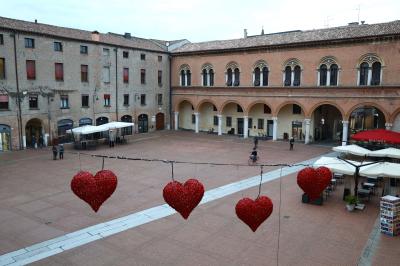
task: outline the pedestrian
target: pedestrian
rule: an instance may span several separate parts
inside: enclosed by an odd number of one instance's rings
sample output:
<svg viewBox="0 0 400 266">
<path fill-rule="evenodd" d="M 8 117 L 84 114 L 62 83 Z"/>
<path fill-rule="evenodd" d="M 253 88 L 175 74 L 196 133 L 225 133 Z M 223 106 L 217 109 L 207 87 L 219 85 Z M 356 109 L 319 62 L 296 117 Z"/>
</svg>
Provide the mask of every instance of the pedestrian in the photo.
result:
<svg viewBox="0 0 400 266">
<path fill-rule="evenodd" d="M 63 144 L 60 144 L 59 151 L 59 157 L 61 161 L 63 158 L 64 151 L 64 147 Z"/>
<path fill-rule="evenodd" d="M 37 146 L 36 139 L 35 135 L 32 135 L 31 141 L 33 148 L 35 148 L 36 150 Z"/>
<path fill-rule="evenodd" d="M 258 143 L 258 137 L 256 137 L 258 136 L 254 137 L 254 149 L 257 149 Z"/>
<path fill-rule="evenodd" d="M 58 151 L 56 146 L 54 144 L 52 148 L 53 156 L 53 160 L 57 160 L 57 155 Z"/>
<path fill-rule="evenodd" d="M 43 141 L 43 137 L 41 134 L 39 137 L 39 148 L 43 148 L 44 142 Z"/>
<path fill-rule="evenodd" d="M 294 142 L 294 140 L 293 135 L 290 139 L 289 144 L 290 142 L 290 150 L 293 150 Z"/>
</svg>

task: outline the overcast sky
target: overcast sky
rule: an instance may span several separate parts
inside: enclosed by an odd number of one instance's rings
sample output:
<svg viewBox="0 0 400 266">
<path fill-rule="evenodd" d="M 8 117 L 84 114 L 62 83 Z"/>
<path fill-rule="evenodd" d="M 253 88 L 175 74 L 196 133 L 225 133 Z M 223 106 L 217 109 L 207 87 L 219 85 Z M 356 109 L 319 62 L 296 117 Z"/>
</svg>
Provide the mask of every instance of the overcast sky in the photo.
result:
<svg viewBox="0 0 400 266">
<path fill-rule="evenodd" d="M 294 30 L 305 30 L 346 25 L 350 22 L 365 20 L 368 24 L 391 21 L 400 19 L 400 0 L 378 0 L 364 1 L 346 0 L 324 1 L 319 0 L 301 1 L 275 0 L 182 0 L 107 0 L 64 0 L 60 1 L 48 0 L 0 0 L 0 16 L 31 21 L 37 20 L 42 23 L 81 29 L 92 31 L 97 30 L 103 33 L 110 32 L 122 33 L 129 32 L 134 36 L 167 40 L 187 39 L 193 42 L 238 38 L 243 37 L 243 29 L 247 29 L 249 35 L 260 34 L 263 26 L 266 33 Z"/>
</svg>

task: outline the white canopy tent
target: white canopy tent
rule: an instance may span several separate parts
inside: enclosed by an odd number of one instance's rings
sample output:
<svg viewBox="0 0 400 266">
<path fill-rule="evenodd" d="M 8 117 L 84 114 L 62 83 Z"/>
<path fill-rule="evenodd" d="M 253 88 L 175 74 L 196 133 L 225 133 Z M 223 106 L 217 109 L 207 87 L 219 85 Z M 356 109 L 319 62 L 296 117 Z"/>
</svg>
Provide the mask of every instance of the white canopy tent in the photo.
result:
<svg viewBox="0 0 400 266">
<path fill-rule="evenodd" d="M 128 127 L 134 126 L 134 123 L 127 122 L 123 122 L 113 121 L 115 122 L 111 122 L 98 126 L 97 127 L 103 131 L 107 131 L 111 129 L 118 129 Z"/>
<path fill-rule="evenodd" d="M 80 127 L 74 128 L 66 131 L 68 132 L 66 133 L 71 133 L 84 135 L 96 133 L 101 132 L 108 131 L 111 129 L 118 129 L 127 127 L 134 126 L 134 123 L 122 122 L 111 122 L 101 125 L 97 126 L 87 125 Z"/>
<path fill-rule="evenodd" d="M 384 162 L 380 162 L 378 163 L 360 168 L 360 175 L 373 178 L 382 177 L 396 178 L 400 178 L 400 164 L 396 163 Z"/>
<path fill-rule="evenodd" d="M 392 148 L 385 148 L 387 149 L 383 149 L 369 152 L 368 155 L 368 156 L 379 157 L 388 157 L 393 158 L 400 159 L 400 149 Z"/>
<path fill-rule="evenodd" d="M 321 166 L 324 166 L 330 169 L 332 172 L 337 173 L 348 175 L 353 175 L 355 172 L 356 168 L 352 165 L 346 162 L 335 157 L 321 157 L 312 165 L 316 168 L 317 168 Z M 352 161 L 348 160 L 355 165 L 360 165 L 361 163 L 360 162 Z"/>
<path fill-rule="evenodd" d="M 371 151 L 369 150 L 354 144 L 353 145 L 339 146 L 331 148 L 335 151 L 343 153 L 351 154 L 359 156 L 367 156 Z"/>
</svg>

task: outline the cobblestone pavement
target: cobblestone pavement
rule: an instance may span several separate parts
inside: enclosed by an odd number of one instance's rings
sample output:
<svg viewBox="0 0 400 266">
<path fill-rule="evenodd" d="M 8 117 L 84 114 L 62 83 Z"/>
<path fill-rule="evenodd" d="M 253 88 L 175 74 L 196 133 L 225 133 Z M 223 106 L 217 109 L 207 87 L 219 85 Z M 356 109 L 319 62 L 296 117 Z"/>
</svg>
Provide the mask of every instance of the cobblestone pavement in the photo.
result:
<svg viewBox="0 0 400 266">
<path fill-rule="evenodd" d="M 322 207 L 301 203 L 301 192 L 296 183 L 296 173 L 282 177 L 281 190 L 279 178 L 262 185 L 262 194 L 270 197 L 274 204 L 274 211 L 269 219 L 254 233 L 236 217 L 234 209 L 236 202 L 243 197 L 255 198 L 259 192 L 256 186 L 198 206 L 186 221 L 177 213 L 38 261 L 37 265 L 254 265 L 277 265 L 278 230 L 280 226 L 279 265 L 356 265 L 363 251 L 378 215 L 378 196 L 373 197 L 364 211 L 350 213 L 346 211 L 342 199 L 343 185 L 339 185 Z M 70 190 L 71 177 L 81 168 L 93 172 L 100 170 L 102 159 L 81 155 L 81 161 L 73 150 L 67 148 L 64 161 L 53 161 L 50 149 L 21 151 L 0 154 L 0 254 L 4 254 L 85 228 L 163 204 L 162 189 L 170 180 L 171 171 L 170 165 L 158 162 L 130 161 L 110 159 L 105 159 L 105 168 L 114 171 L 118 177 L 118 187 L 112 197 L 103 204 L 98 213 L 94 213 L 87 204 L 76 197 Z M 253 144 L 252 139 L 245 140 L 235 137 L 167 131 L 132 136 L 128 143 L 111 149 L 106 146 L 101 146 L 88 153 L 202 162 L 246 163 Z M 207 191 L 257 175 L 261 170 L 257 167 L 243 167 L 175 164 L 175 180 L 184 181 L 190 177 L 195 177 L 203 183 Z M 285 142 L 259 141 L 259 155 L 261 161 L 270 164 L 299 162 L 329 152 L 330 147 L 296 144 L 294 151 L 289 151 L 289 144 Z M 372 259 L 372 265 L 396 265 L 400 259 L 399 251 L 400 239 L 380 235 Z M 264 167 L 265 173 L 278 167 Z M 279 213 L 279 201 L 282 197 L 281 207 Z"/>
</svg>

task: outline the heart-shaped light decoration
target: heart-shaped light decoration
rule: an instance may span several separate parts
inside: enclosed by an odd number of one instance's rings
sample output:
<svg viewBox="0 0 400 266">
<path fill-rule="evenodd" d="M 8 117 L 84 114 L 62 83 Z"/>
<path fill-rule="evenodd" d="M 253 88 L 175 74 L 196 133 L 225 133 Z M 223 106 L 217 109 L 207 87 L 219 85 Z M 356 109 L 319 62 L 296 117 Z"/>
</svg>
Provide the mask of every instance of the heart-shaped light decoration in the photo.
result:
<svg viewBox="0 0 400 266">
<path fill-rule="evenodd" d="M 204 187 L 201 182 L 195 179 L 189 179 L 183 184 L 177 181 L 173 181 L 169 183 L 164 187 L 163 191 L 163 195 L 165 202 L 178 212 L 179 212 L 184 219 L 187 219 L 192 211 L 200 202 L 204 194 Z"/>
<path fill-rule="evenodd" d="M 85 171 L 81 171 L 76 174 L 73 178 L 71 182 L 71 188 L 74 193 L 81 199 L 88 203 L 95 212 L 97 212 L 102 204 L 112 195 L 115 190 L 117 186 L 117 177 L 112 171 L 108 170 L 101 170 L 94 176 L 90 173 Z"/>
<path fill-rule="evenodd" d="M 297 176 L 297 183 L 302 190 L 309 196 L 310 201 L 318 199 L 323 191 L 330 184 L 332 176 L 331 172 L 328 168 L 324 167 L 320 167 L 316 169 L 311 167 L 307 167 L 300 171 Z"/>
<path fill-rule="evenodd" d="M 235 208 L 237 216 L 241 220 L 249 226 L 254 233 L 260 225 L 270 216 L 273 210 L 273 204 L 271 200 L 266 196 L 261 196 L 254 200 L 248 198 L 244 198 L 238 201 Z"/>
</svg>

